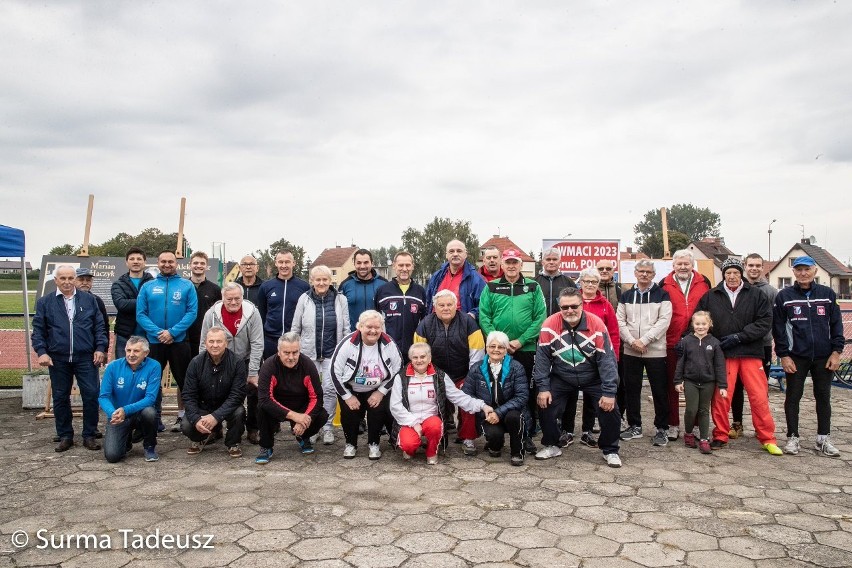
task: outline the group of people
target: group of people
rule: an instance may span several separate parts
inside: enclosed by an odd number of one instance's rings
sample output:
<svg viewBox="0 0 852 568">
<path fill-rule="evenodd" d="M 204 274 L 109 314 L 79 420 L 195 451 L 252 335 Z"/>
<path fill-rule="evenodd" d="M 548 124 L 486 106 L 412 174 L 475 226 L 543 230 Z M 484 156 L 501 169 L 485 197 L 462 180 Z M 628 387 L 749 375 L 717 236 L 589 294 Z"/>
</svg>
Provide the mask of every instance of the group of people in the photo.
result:
<svg viewBox="0 0 852 568">
<path fill-rule="evenodd" d="M 799 452 L 798 414 L 805 376 L 812 375 L 817 408 L 816 450 L 827 456 L 840 455 L 829 439 L 831 371 L 837 367 L 844 342 L 839 309 L 831 290 L 814 282 L 814 260 L 804 256 L 794 261 L 795 284 L 777 294 L 763 279 L 759 254 L 723 263 L 724 281 L 714 288 L 696 269 L 689 250 L 675 252 L 672 272 L 656 284 L 653 262 L 641 259 L 635 266 L 636 286 L 623 291 L 613 278 L 613 264 L 606 260 L 579 273 L 579 285 L 559 271 L 559 250 L 543 250 L 541 273 L 534 279 L 523 277 L 520 251 L 485 248 L 481 270 L 468 263 L 465 245 L 456 239 L 446 245 L 446 261 L 424 287 L 411 280 L 415 259 L 403 250 L 393 258 L 394 279 L 387 281 L 375 271 L 371 252 L 360 248 L 353 257 L 355 270 L 336 288 L 329 267 L 313 266 L 308 283 L 294 275 L 294 255 L 286 250 L 275 255 L 276 276 L 264 282 L 252 255 L 240 260 L 240 277 L 221 288 L 206 279 L 208 257 L 199 251 L 190 258 L 190 278 L 179 277 L 174 252 L 159 254 L 156 278 L 145 272 L 146 253 L 134 247 L 125 255 L 128 271 L 113 284 L 115 355 L 98 387 L 99 367 L 106 362 L 109 323 L 102 301 L 91 293 L 91 273 L 63 265 L 54 270 L 57 291 L 38 300 L 33 328 L 33 347 L 50 373 L 59 453 L 75 445 L 69 394 L 75 376 L 83 403 L 83 446 L 98 451 L 98 405 L 107 416 L 103 447 L 107 461 L 118 462 L 141 440 L 146 461 L 157 461 L 157 434 L 163 431 L 161 377 L 167 364 L 178 387 L 178 416 L 171 430 L 185 434 L 191 456 L 222 437 L 229 456 L 242 457 L 241 440 L 260 446 L 255 462 L 264 465 L 272 459 L 276 431 L 287 424 L 303 454 L 314 453 L 314 443 L 335 444 L 333 420 L 339 404 L 345 459 L 357 457 L 359 436 L 366 434 L 368 459 L 380 460 L 382 435 L 409 460 L 422 446 L 428 464 L 435 464 L 454 431 L 465 455 L 475 455 L 480 435 L 489 456 L 500 457 L 508 434 L 510 464 L 521 465 L 530 452 L 539 460 L 552 459 L 573 443 L 576 408 L 582 391 L 580 444 L 599 449 L 608 466 L 620 468 L 619 442 L 643 437 L 640 394 L 646 373 L 654 400 L 654 444 L 660 446 L 680 437 L 678 392 L 685 392 L 684 442 L 709 453 L 742 434 L 742 401 L 729 424 L 731 402 L 742 384 L 750 404 L 757 437 L 770 454 L 780 454 L 768 405 L 767 366 L 773 343 L 787 375 L 787 453 Z M 541 430 L 541 450 L 533 441 Z M 715 427 L 709 434 L 711 410 Z"/>
</svg>

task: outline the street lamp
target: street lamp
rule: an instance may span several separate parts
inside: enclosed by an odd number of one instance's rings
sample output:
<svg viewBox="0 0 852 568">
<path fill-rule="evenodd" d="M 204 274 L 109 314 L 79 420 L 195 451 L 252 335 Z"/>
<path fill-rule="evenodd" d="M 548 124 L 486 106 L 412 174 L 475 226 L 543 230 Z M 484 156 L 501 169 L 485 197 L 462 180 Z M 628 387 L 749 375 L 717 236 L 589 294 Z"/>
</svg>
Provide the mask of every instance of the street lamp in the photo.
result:
<svg viewBox="0 0 852 568">
<path fill-rule="evenodd" d="M 771 261 L 771 238 L 772 230 L 771 228 L 774 223 L 777 222 L 777 219 L 773 219 L 769 224 L 767 232 L 768 234 L 768 250 L 767 261 Z"/>
</svg>

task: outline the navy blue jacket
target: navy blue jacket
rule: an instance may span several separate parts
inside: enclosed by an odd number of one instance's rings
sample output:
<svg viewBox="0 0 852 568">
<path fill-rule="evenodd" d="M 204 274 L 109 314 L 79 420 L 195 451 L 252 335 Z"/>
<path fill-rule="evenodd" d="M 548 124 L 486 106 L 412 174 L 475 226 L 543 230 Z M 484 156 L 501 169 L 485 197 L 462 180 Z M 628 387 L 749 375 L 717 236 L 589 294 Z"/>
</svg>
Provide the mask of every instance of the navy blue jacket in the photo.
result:
<svg viewBox="0 0 852 568">
<path fill-rule="evenodd" d="M 382 277 L 373 268 L 371 280 L 362 280 L 357 277 L 357 271 L 350 271 L 348 275 L 340 284 L 339 291 L 344 294 L 348 302 L 351 331 L 355 331 L 361 313 L 375 307 L 375 298 L 377 290 L 389 281 Z"/>
<path fill-rule="evenodd" d="M 111 285 L 111 296 L 117 312 L 114 329 L 116 335 L 127 338 L 133 335 L 144 335 L 144 330 L 137 324 L 136 315 L 136 308 L 137 298 L 142 285 L 155 278 L 145 270 L 141 278 L 139 289 L 135 287 L 128 273 L 122 275 Z"/>
<path fill-rule="evenodd" d="M 525 371 L 522 365 L 507 354 L 502 363 L 500 377 L 492 377 L 489 360 L 487 356 L 478 364 L 471 367 L 461 390 L 469 396 L 480 399 L 493 406 L 499 418 L 503 420 L 506 414 L 512 409 L 522 413 L 526 407 L 529 395 L 529 388 Z M 496 378 L 499 382 L 499 396 L 495 402 L 492 388 L 492 381 Z"/>
<path fill-rule="evenodd" d="M 375 300 L 375 309 L 384 315 L 386 331 L 394 340 L 399 348 L 403 357 L 403 361 L 408 361 L 408 351 L 414 340 L 414 334 L 420 322 L 426 315 L 426 293 L 423 287 L 412 281 L 406 293 L 403 293 L 396 278 L 377 289 Z"/>
<path fill-rule="evenodd" d="M 845 343 L 841 311 L 836 300 L 836 294 L 831 288 L 813 282 L 808 290 L 804 290 L 796 283 L 779 291 L 775 300 L 773 326 L 773 335 L 775 342 L 775 352 L 779 357 L 794 356 L 813 360 L 830 357 L 833 352 L 842 353 Z"/>
<path fill-rule="evenodd" d="M 460 297 L 460 311 L 466 313 L 472 314 L 477 317 L 479 313 L 479 300 L 486 283 L 476 268 L 468 262 L 464 262 L 463 273 L 459 291 Z M 449 263 L 447 260 L 441 267 L 431 278 L 427 287 L 427 313 L 433 310 L 432 304 L 434 295 L 439 291 L 439 286 L 443 281 L 449 269 Z"/>
<path fill-rule="evenodd" d="M 276 277 L 263 282 L 260 288 L 260 292 L 257 298 L 257 306 L 264 324 L 264 334 L 276 339 L 291 329 L 293 317 L 299 297 L 310 289 L 309 283 L 295 276 L 286 281 Z"/>
<path fill-rule="evenodd" d="M 53 359 L 65 362 L 73 362 L 75 357 L 91 358 L 95 351 L 106 353 L 109 342 L 106 325 L 94 295 L 88 292 L 77 290 L 75 296 L 75 314 L 73 322 L 69 321 L 63 296 L 51 293 L 40 298 L 36 303 L 36 312 L 33 320 L 32 347 L 39 356 L 47 354 Z"/>
</svg>

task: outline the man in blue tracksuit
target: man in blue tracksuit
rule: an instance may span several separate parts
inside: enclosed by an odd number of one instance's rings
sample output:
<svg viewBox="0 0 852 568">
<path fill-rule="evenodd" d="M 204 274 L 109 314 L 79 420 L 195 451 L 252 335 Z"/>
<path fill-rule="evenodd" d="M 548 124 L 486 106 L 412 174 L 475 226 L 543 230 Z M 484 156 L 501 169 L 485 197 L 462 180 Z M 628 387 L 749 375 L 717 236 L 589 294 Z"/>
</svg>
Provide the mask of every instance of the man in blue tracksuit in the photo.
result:
<svg viewBox="0 0 852 568">
<path fill-rule="evenodd" d="M 380 287 L 376 293 L 375 300 L 375 309 L 384 315 L 386 331 L 394 340 L 401 352 L 404 366 L 408 363 L 408 350 L 413 343 L 415 331 L 427 312 L 425 308 L 426 296 L 425 289 L 410 278 L 414 268 L 413 256 L 406 251 L 400 251 L 395 255 L 393 263 L 396 276 L 389 282 Z"/>
<path fill-rule="evenodd" d="M 366 249 L 359 249 L 354 253 L 353 260 L 356 268 L 340 283 L 340 290 L 347 298 L 351 331 L 355 331 L 361 312 L 374 309 L 376 293 L 388 280 L 379 275 L 373 267 L 373 260 L 372 253 Z"/>
<path fill-rule="evenodd" d="M 31 338 L 34 351 L 38 354 L 38 365 L 49 368 L 56 432 L 60 440 L 54 451 L 63 453 L 72 447 L 74 435 L 70 397 L 73 379 L 76 378 L 83 404 L 83 444 L 89 450 L 99 450 L 100 446 L 96 440 L 98 417 L 98 367 L 104 362 L 109 340 L 106 324 L 94 296 L 87 292 L 75 288 L 75 268 L 69 265 L 60 265 L 53 271 L 57 292 L 44 295 L 37 301 Z"/>
<path fill-rule="evenodd" d="M 840 451 L 832 445 L 829 438 L 831 422 L 831 387 L 833 371 L 838 368 L 845 341 L 844 337 L 842 317 L 834 291 L 829 287 L 815 283 L 816 263 L 811 256 L 799 256 L 793 262 L 794 284 L 779 291 L 775 300 L 773 318 L 773 334 L 776 354 L 780 357 L 787 381 L 784 406 L 787 424 L 787 443 L 783 452 L 796 455 L 799 451 L 799 405 L 803 393 L 806 376 L 811 375 L 817 415 L 817 432 L 815 448 L 820 454 L 829 457 L 839 457 Z"/>
<path fill-rule="evenodd" d="M 460 312 L 468 314 L 474 318 L 478 318 L 480 297 L 485 286 L 485 281 L 474 266 L 467 262 L 467 255 L 466 246 L 460 240 L 452 240 L 447 244 L 446 251 L 447 261 L 432 275 L 426 290 L 427 314 L 433 310 L 433 299 L 438 290 L 449 289 L 456 295 Z"/>
<path fill-rule="evenodd" d="M 131 336 L 127 341 L 125 348 L 125 357 L 115 360 L 107 366 L 101 384 L 99 402 L 101 409 L 106 413 L 107 422 L 104 444 L 105 459 L 111 463 L 119 462 L 132 448 L 133 430 L 140 430 L 142 434 L 145 459 L 150 462 L 159 460 L 156 450 L 157 432 L 157 418 L 155 404 L 160 388 L 161 368 L 158 362 L 148 356 L 150 349 L 148 341 L 138 336 Z"/>
<path fill-rule="evenodd" d="M 168 363 L 179 390 L 182 388 L 187 368 L 192 357 L 190 346 L 187 340 L 187 331 L 197 317 L 198 302 L 195 288 L 191 281 L 181 278 L 177 273 L 177 257 L 172 251 L 162 251 L 158 257 L 159 276 L 141 286 L 136 304 L 137 322 L 142 328 L 150 345 L 150 357 L 157 361 L 163 370 Z M 183 413 L 183 404 L 178 393 L 178 418 L 175 424 L 179 426 Z M 162 394 L 160 390 L 156 403 L 158 418 L 161 414 Z M 161 420 L 158 424 L 159 431 L 165 430 Z"/>
<path fill-rule="evenodd" d="M 294 314 L 299 297 L 310 289 L 309 283 L 294 275 L 295 261 L 291 251 L 280 251 L 275 256 L 275 264 L 278 271 L 277 276 L 266 281 L 261 284 L 256 304 L 264 324 L 264 345 L 263 360 L 277 353 L 277 343 L 279 338 L 291 329 Z"/>
</svg>

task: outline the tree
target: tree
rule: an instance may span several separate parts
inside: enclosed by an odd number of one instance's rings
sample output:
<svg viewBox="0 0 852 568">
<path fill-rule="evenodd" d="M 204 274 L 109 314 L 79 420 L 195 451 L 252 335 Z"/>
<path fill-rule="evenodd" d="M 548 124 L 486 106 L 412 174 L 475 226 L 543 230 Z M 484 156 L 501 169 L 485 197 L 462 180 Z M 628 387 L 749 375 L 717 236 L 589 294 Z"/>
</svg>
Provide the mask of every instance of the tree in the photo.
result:
<svg viewBox="0 0 852 568">
<path fill-rule="evenodd" d="M 413 277 L 420 281 L 425 281 L 426 277 L 437 270 L 446 259 L 446 244 L 450 241 L 456 239 L 464 243 L 470 256 L 474 259 L 478 257 L 479 242 L 476 236 L 472 233 L 469 221 L 454 220 L 436 217 L 421 230 L 421 231 L 409 226 L 402 234 L 402 247 L 414 255 L 415 271 Z"/>
<path fill-rule="evenodd" d="M 55 246 L 49 250 L 48 255 L 63 256 L 70 256 L 76 254 L 80 249 L 80 248 L 66 243 L 66 244 Z"/>
<path fill-rule="evenodd" d="M 156 258 L 159 253 L 165 250 L 176 251 L 178 237 L 177 232 L 165 234 L 156 228 L 148 228 L 135 235 L 121 232 L 100 244 L 91 245 L 88 253 L 92 256 L 124 257 L 128 249 L 135 246 L 141 248 L 149 258 Z M 81 247 L 75 247 L 69 244 L 65 244 L 53 248 L 48 254 L 73 255 L 78 253 Z"/>
<path fill-rule="evenodd" d="M 384 246 L 370 250 L 373 256 L 373 262 L 375 266 L 380 267 L 389 266 L 393 263 L 393 259 L 396 254 L 401 249 L 395 245 L 391 245 L 387 247 Z"/>
<path fill-rule="evenodd" d="M 664 249 L 662 236 L 662 232 L 658 232 L 646 238 L 640 251 L 646 254 L 652 258 L 662 258 L 664 254 Z M 677 231 L 669 231 L 668 237 L 669 239 L 669 251 L 673 252 L 687 247 L 692 241 L 689 236 Z"/>
<path fill-rule="evenodd" d="M 700 208 L 690 204 L 676 204 L 667 209 L 667 217 L 669 233 L 676 231 L 687 236 L 687 243 L 709 237 L 720 237 L 721 219 L 719 215 L 708 208 Z M 641 252 L 651 255 L 645 248 L 646 239 L 659 235 L 661 240 L 662 228 L 660 209 L 654 209 L 647 212 L 641 222 L 634 226 L 635 241 Z M 670 251 L 678 250 L 671 243 L 672 239 L 670 235 Z"/>
<path fill-rule="evenodd" d="M 275 256 L 278 252 L 289 251 L 293 254 L 295 266 L 293 271 L 294 275 L 302 278 L 306 277 L 305 262 L 306 252 L 304 248 L 293 244 L 284 237 L 270 244 L 266 250 L 257 250 L 254 255 L 257 259 L 259 267 L 259 274 L 263 277 L 273 277 L 278 273 L 274 263 Z"/>
</svg>

